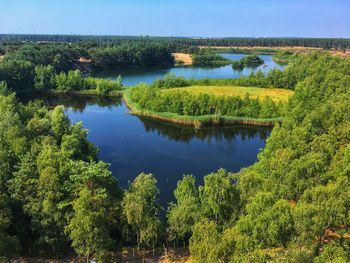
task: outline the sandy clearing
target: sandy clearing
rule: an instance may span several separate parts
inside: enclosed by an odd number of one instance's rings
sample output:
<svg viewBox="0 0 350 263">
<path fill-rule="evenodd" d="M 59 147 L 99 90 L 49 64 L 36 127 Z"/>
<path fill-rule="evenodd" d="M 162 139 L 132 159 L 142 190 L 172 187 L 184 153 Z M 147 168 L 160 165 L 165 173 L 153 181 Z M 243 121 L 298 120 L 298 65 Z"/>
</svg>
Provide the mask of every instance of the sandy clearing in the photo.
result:
<svg viewBox="0 0 350 263">
<path fill-rule="evenodd" d="M 350 49 L 348 49 L 344 51 L 334 50 L 332 50 L 330 51 L 333 56 L 336 56 L 344 58 L 349 57 L 350 57 Z"/>
<path fill-rule="evenodd" d="M 80 57 L 78 61 L 82 63 L 87 63 L 91 62 L 91 59 L 86 58 L 82 57 Z"/>
<path fill-rule="evenodd" d="M 174 55 L 175 60 L 177 63 L 181 63 L 181 61 L 182 61 L 184 65 L 192 65 L 193 61 L 192 62 L 192 58 L 190 54 L 182 53 L 172 53 L 173 57 Z"/>
</svg>

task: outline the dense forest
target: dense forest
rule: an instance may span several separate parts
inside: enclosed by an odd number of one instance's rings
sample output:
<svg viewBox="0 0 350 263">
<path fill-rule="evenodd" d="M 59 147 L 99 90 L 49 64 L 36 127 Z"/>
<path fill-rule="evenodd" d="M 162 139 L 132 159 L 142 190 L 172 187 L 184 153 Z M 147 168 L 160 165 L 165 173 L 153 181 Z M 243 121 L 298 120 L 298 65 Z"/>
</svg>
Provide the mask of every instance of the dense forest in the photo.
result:
<svg viewBox="0 0 350 263">
<path fill-rule="evenodd" d="M 76 85 L 85 85 L 85 80 L 74 71 L 56 74 L 54 65 L 37 65 L 29 61 L 16 62 L 25 73 L 29 68 L 38 75 L 30 80 L 7 71 L 10 79 L 2 79 L 0 101 L 0 254 L 3 260 L 16 256 L 38 256 L 40 250 L 51 256 L 59 257 L 73 252 L 87 259 L 94 257 L 101 262 L 108 262 L 122 246 L 137 246 L 141 248 L 177 244 L 188 244 L 193 262 L 349 262 L 350 188 L 350 137 L 350 58 L 342 59 L 319 53 L 308 55 L 299 55 L 283 72 L 274 70 L 266 75 L 259 73 L 239 79 L 228 81 L 269 85 L 292 89 L 296 92 L 285 107 L 283 122 L 275 126 L 265 148 L 259 155 L 257 163 L 236 173 L 221 170 L 205 176 L 203 185 L 197 186 L 195 177 L 186 174 L 174 190 L 175 201 L 167 207 L 165 219 L 158 201 L 158 191 L 156 175 L 142 173 L 124 190 L 119 188 L 117 180 L 108 169 L 109 165 L 97 159 L 98 150 L 87 139 L 87 131 L 83 129 L 81 123 L 71 124 L 60 106 L 50 111 L 39 102 L 24 104 L 19 103 L 8 87 L 17 91 L 18 80 L 22 89 L 30 84 L 39 89 L 73 79 L 83 80 Z M 167 87 L 187 85 L 195 80 L 169 78 L 151 85 L 135 88 L 133 96 L 147 107 L 174 111 L 180 114 L 206 114 L 222 112 L 237 114 L 242 111 L 256 108 L 256 114 L 275 114 L 276 105 L 272 101 L 261 102 L 248 98 L 241 99 L 235 98 L 223 100 L 207 96 L 193 97 L 189 94 L 167 93 Z"/>
<path fill-rule="evenodd" d="M 174 59 L 171 53 L 168 48 L 164 45 L 158 44 L 134 43 L 123 43 L 123 44 L 116 46 L 105 48 L 104 47 L 91 49 L 89 52 L 94 65 L 95 66 L 101 68 L 129 67 L 132 66 L 151 66 L 170 65 L 174 65 Z"/>
<path fill-rule="evenodd" d="M 238 46 L 236 47 L 251 46 L 271 47 L 286 46 L 315 47 L 328 49 L 332 48 L 341 49 L 350 48 L 350 39 L 330 38 L 260 38 L 238 37 L 234 38 L 230 37 L 224 38 L 194 38 L 172 37 L 128 36 L 90 36 L 68 35 L 36 35 L 6 34 L 0 34 L 0 41 L 9 41 L 52 42 L 66 42 L 70 43 L 81 42 L 92 42 L 99 43 L 103 42 L 108 43 L 120 43 L 124 41 L 157 41 L 180 44 L 180 45 L 203 46 Z"/>
</svg>

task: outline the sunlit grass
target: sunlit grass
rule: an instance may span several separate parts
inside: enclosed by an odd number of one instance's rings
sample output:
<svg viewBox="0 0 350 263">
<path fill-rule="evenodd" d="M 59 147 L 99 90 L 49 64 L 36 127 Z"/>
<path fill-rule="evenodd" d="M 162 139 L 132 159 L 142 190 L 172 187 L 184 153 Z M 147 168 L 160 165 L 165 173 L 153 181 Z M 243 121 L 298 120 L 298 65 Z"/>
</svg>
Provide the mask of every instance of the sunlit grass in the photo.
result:
<svg viewBox="0 0 350 263">
<path fill-rule="evenodd" d="M 267 88 L 246 87 L 230 86 L 189 86 L 191 87 L 177 88 L 169 89 L 164 92 L 179 91 L 185 91 L 189 92 L 193 94 L 199 94 L 204 93 L 211 94 L 217 96 L 239 96 L 244 98 L 248 92 L 250 98 L 259 98 L 263 99 L 266 97 L 271 97 L 272 100 L 277 101 L 283 101 L 283 102 L 287 101 L 290 96 L 293 95 L 293 91 L 285 89 Z"/>
</svg>

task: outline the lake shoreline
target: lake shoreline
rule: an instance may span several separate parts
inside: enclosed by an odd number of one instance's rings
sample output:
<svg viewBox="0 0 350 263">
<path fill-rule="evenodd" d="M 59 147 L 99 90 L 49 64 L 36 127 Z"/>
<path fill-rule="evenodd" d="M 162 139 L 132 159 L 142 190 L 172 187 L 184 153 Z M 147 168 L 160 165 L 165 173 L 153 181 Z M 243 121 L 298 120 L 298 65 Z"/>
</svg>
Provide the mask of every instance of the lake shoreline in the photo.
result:
<svg viewBox="0 0 350 263">
<path fill-rule="evenodd" d="M 25 90 L 21 91 L 17 91 L 17 94 L 22 95 L 69 95 L 86 96 L 115 97 L 117 97 L 122 98 L 123 94 L 122 90 L 111 93 L 110 93 L 106 95 L 99 94 L 97 90 L 88 90 L 70 91 L 66 91 L 50 90 L 38 91 L 28 90 Z"/>
</svg>

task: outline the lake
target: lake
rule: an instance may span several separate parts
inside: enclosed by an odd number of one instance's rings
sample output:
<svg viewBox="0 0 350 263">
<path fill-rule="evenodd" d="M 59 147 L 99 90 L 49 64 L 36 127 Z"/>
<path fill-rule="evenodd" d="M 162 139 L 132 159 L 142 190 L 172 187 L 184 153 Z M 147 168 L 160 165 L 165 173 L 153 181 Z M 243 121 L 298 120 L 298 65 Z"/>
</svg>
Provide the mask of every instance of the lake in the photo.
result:
<svg viewBox="0 0 350 263">
<path fill-rule="evenodd" d="M 221 168 L 236 172 L 243 168 L 256 162 L 258 153 L 265 145 L 265 140 L 270 135 L 271 128 L 249 127 L 214 127 L 197 130 L 191 127 L 175 125 L 130 115 L 126 106 L 120 99 L 116 98 L 84 97 L 80 96 L 47 96 L 37 97 L 43 100 L 49 105 L 64 105 L 66 109 L 66 114 L 73 123 L 82 121 L 85 128 L 90 130 L 88 139 L 100 149 L 99 156 L 101 160 L 111 164 L 111 170 L 118 179 L 121 187 L 127 187 L 129 181 L 132 181 L 140 172 L 154 173 L 157 177 L 161 203 L 164 206 L 173 199 L 173 194 L 177 181 L 181 179 L 183 174 L 192 174 L 196 176 L 198 184 L 202 184 L 204 176 Z"/>
<path fill-rule="evenodd" d="M 183 66 L 176 66 L 168 68 L 152 67 L 142 68 L 138 67 L 134 68 L 124 69 L 107 70 L 92 72 L 92 76 L 111 79 L 116 79 L 120 74 L 122 77 L 124 85 L 129 86 L 135 85 L 141 82 L 150 83 L 157 79 L 163 78 L 166 73 L 171 73 L 177 76 L 182 76 L 186 78 L 193 78 L 197 79 L 210 78 L 220 78 L 224 79 L 231 78 L 236 78 L 249 75 L 251 72 L 255 72 L 261 70 L 265 73 L 274 68 L 284 69 L 285 65 L 278 64 L 272 60 L 272 55 L 259 55 L 264 61 L 266 65 L 262 65 L 254 68 L 246 68 L 241 71 L 232 69 L 231 65 L 222 66 L 220 67 L 205 67 Z M 222 56 L 231 60 L 238 60 L 247 55 L 245 54 L 239 54 L 223 53 Z"/>
</svg>

